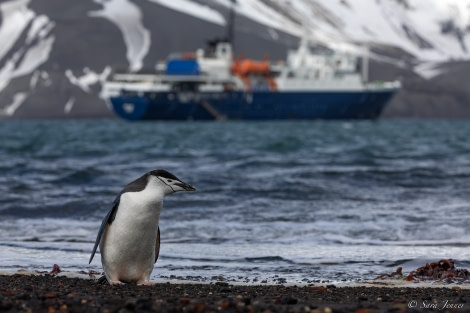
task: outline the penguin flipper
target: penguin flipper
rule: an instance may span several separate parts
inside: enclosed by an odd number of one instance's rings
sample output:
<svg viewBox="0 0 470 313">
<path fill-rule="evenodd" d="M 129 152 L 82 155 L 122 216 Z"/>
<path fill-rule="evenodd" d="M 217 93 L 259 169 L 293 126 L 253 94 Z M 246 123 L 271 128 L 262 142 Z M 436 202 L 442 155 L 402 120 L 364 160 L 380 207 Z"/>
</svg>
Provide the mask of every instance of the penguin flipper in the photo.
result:
<svg viewBox="0 0 470 313">
<path fill-rule="evenodd" d="M 120 196 L 118 196 L 115 200 L 112 208 L 107 214 L 103 220 L 101 226 L 97 235 L 96 239 L 91 256 L 90 255 L 89 264 L 90 264 L 94 256 L 98 246 L 101 240 L 101 238 L 105 229 L 106 229 L 107 225 L 112 223 L 116 215 L 117 211 L 120 201 Z"/>
<path fill-rule="evenodd" d="M 155 263 L 156 263 L 159 256 L 160 244 L 160 231 L 158 226 L 158 231 L 156 240 L 155 257 Z"/>
</svg>

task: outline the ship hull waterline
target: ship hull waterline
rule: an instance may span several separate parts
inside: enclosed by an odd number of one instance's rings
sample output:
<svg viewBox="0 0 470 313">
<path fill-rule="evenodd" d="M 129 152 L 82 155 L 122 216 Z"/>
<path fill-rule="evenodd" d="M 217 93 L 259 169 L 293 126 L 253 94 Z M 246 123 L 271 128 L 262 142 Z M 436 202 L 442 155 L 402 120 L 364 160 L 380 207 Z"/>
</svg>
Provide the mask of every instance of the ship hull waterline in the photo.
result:
<svg viewBox="0 0 470 313">
<path fill-rule="evenodd" d="M 253 120 L 318 119 L 375 119 L 379 117 L 385 106 L 397 90 L 378 90 L 331 92 L 320 91 L 316 92 L 278 92 L 262 91 L 249 93 L 238 91 L 216 92 L 182 92 L 147 92 L 139 94 L 126 92 L 110 98 L 112 108 L 119 117 L 132 121 L 145 120 Z"/>
</svg>

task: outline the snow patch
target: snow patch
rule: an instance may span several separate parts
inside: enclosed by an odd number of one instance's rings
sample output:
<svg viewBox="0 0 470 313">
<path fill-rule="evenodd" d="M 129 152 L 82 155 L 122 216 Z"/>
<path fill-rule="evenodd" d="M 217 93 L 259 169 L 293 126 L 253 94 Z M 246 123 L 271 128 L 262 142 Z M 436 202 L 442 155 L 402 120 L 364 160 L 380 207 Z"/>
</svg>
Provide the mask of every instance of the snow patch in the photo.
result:
<svg viewBox="0 0 470 313">
<path fill-rule="evenodd" d="M 39 80 L 40 74 L 40 72 L 39 71 L 35 71 L 31 76 L 30 81 L 30 89 L 32 90 L 36 88 L 34 87 L 36 87 Z"/>
<path fill-rule="evenodd" d="M 420 64 L 416 66 L 415 65 L 414 72 L 416 73 L 425 79 L 430 79 L 435 77 L 443 73 L 443 70 L 439 68 L 439 63 L 433 62 L 424 62 Z"/>
<path fill-rule="evenodd" d="M 1 70 L 0 68 L 0 92 L 8 85 L 11 79 L 12 75 L 12 74 L 14 71 L 14 62 L 10 61 L 7 61 L 7 62 Z"/>
<path fill-rule="evenodd" d="M 49 72 L 43 71 L 42 71 L 40 75 L 40 77 L 44 80 L 43 84 L 47 87 L 52 85 L 52 79 L 51 79 L 49 74 L 47 73 Z"/>
<path fill-rule="evenodd" d="M 237 0 L 236 4 L 232 4 L 231 0 L 212 0 L 219 4 L 228 7 L 232 7 L 236 13 L 236 15 L 241 15 L 258 22 L 259 23 L 284 32 L 290 33 L 297 36 L 301 35 L 303 30 L 299 26 L 301 22 L 302 14 L 298 14 L 295 10 L 292 9 L 292 5 L 296 3 L 300 3 L 307 0 L 287 1 L 278 0 L 274 2 L 277 8 L 267 5 L 265 0 Z M 283 9 L 284 12 L 289 12 L 289 14 L 294 16 L 298 21 L 295 22 L 284 15 L 277 9 Z M 250 32 L 251 30 L 239 24 L 235 26 L 238 31 Z"/>
<path fill-rule="evenodd" d="M 71 97 L 66 103 L 64 107 L 64 112 L 65 114 L 69 114 L 71 111 L 73 107 L 75 102 L 75 98 L 73 97 Z"/>
<path fill-rule="evenodd" d="M 143 64 L 143 60 L 149 50 L 151 42 L 150 37 L 150 32 L 143 26 L 142 19 L 142 14 L 138 6 L 128 0 L 94 0 L 95 2 L 100 4 L 103 6 L 103 10 L 99 11 L 89 12 L 88 15 L 92 17 L 101 17 L 109 20 L 116 25 L 120 30 L 127 48 L 126 56 L 129 63 L 131 71 L 137 71 L 141 69 Z"/>
<path fill-rule="evenodd" d="M 68 69 L 65 72 L 65 76 L 69 79 L 70 83 L 77 86 L 85 92 L 87 93 L 91 93 L 90 86 L 94 85 L 98 83 L 104 84 L 105 81 L 111 72 L 111 67 L 106 67 L 102 73 L 97 73 L 93 71 L 88 68 L 83 68 L 83 76 L 77 77 L 74 75 L 72 70 Z"/>
<path fill-rule="evenodd" d="M 226 24 L 225 18 L 217 11 L 207 6 L 196 3 L 192 1 L 186 0 L 147 0 L 156 3 L 169 8 L 173 10 L 185 13 L 206 21 L 223 26 L 227 25 Z"/>
<path fill-rule="evenodd" d="M 26 99 L 27 97 L 27 93 L 25 92 L 19 92 L 14 95 L 12 103 L 6 105 L 4 109 L 0 110 L 0 116 L 10 116 L 14 115 L 15 111 L 21 106 Z"/>
<path fill-rule="evenodd" d="M 44 63 L 48 60 L 55 39 L 54 35 L 44 39 L 39 40 L 37 44 L 27 49 L 23 57 L 22 61 L 16 69 L 14 75 L 17 76 L 21 76 L 26 75 L 31 73 L 40 65 Z"/>
<path fill-rule="evenodd" d="M 31 73 L 48 60 L 51 51 L 55 40 L 54 36 L 50 34 L 55 24 L 43 15 L 35 17 L 35 14 L 31 11 L 27 10 L 25 6 L 29 1 L 21 0 L 8 2 L 9 5 L 16 4 L 15 8 L 20 12 L 27 11 L 34 18 L 29 29 L 24 45 L 13 54 L 9 59 L 5 60 L 5 64 L 0 70 L 0 92 L 7 86 L 12 79 L 22 76 L 27 75 Z M 7 45 L 0 45 L 0 56 L 2 52 L 5 54 L 11 49 L 11 44 L 10 47 L 7 39 Z M 12 35 L 19 36 L 24 31 L 25 26 L 20 28 L 19 34 L 15 33 Z M 2 33 L 4 30 L 4 26 L 0 30 L 0 42 L 2 39 Z M 17 15 L 16 11 L 9 15 Z M 8 46 L 7 51 L 2 49 Z M 7 20 L 12 21 L 7 16 Z M 19 4 L 24 5 L 19 7 Z"/>
<path fill-rule="evenodd" d="M 279 35 L 278 34 L 274 29 L 270 28 L 268 28 L 268 32 L 269 34 L 273 40 L 277 40 L 279 39 Z"/>
<path fill-rule="evenodd" d="M 30 44 L 34 40 L 37 38 L 44 38 L 48 36 L 52 29 L 55 25 L 55 23 L 50 21 L 48 17 L 44 15 L 40 15 L 34 19 L 27 35 L 26 42 L 26 44 Z"/>
<path fill-rule="evenodd" d="M 26 7 L 31 0 L 13 0 L 0 4 L 0 12 L 2 16 L 2 21 L 0 31 L 0 60 L 4 57 L 18 39 L 31 20 L 35 17 L 35 13 Z"/>
<path fill-rule="evenodd" d="M 408 5 L 398 1 L 384 0 L 370 0 L 348 1 L 346 6 L 345 1 L 319 0 L 238 0 L 234 6 L 236 13 L 244 16 L 269 27 L 299 36 L 308 32 L 310 37 L 328 46 L 340 42 L 370 42 L 388 45 L 394 45 L 412 54 L 419 60 L 435 62 L 453 59 L 470 59 L 470 0 L 407 0 Z M 221 5 L 227 7 L 231 5 L 231 0 L 211 0 Z M 241 25 L 236 25 L 239 31 L 250 31 Z M 443 30 L 446 22 L 448 26 L 447 32 Z M 187 10 L 186 14 L 193 14 Z M 172 0 L 162 1 L 158 2 L 168 2 Z"/>
</svg>

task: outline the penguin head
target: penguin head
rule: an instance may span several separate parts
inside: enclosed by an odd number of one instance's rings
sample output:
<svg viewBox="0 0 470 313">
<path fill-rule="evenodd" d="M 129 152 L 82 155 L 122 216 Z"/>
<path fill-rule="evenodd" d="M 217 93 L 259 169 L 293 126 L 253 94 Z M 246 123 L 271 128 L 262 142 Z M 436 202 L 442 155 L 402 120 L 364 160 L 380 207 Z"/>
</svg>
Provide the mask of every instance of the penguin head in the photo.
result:
<svg viewBox="0 0 470 313">
<path fill-rule="evenodd" d="M 158 170 L 154 170 L 148 173 L 151 179 L 156 179 L 156 182 L 164 188 L 164 194 L 167 195 L 180 191 L 194 191 L 197 189 L 193 186 L 183 182 L 174 175 L 165 170 L 159 169 Z"/>
</svg>

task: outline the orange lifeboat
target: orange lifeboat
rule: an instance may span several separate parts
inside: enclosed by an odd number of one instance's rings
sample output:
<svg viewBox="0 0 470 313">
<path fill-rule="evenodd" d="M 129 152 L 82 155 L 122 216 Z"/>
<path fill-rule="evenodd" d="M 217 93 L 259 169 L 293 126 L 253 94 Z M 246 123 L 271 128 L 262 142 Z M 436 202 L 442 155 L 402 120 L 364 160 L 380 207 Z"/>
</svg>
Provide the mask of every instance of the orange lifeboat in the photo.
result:
<svg viewBox="0 0 470 313">
<path fill-rule="evenodd" d="M 274 91 L 277 89 L 276 84 L 274 80 L 270 74 L 270 65 L 268 61 L 256 61 L 249 59 L 242 60 L 236 60 L 233 64 L 231 68 L 232 72 L 236 75 L 240 77 L 245 84 L 248 90 L 251 90 L 251 82 L 249 78 L 250 75 L 259 75 L 263 76 L 267 79 L 270 90 Z"/>
</svg>

